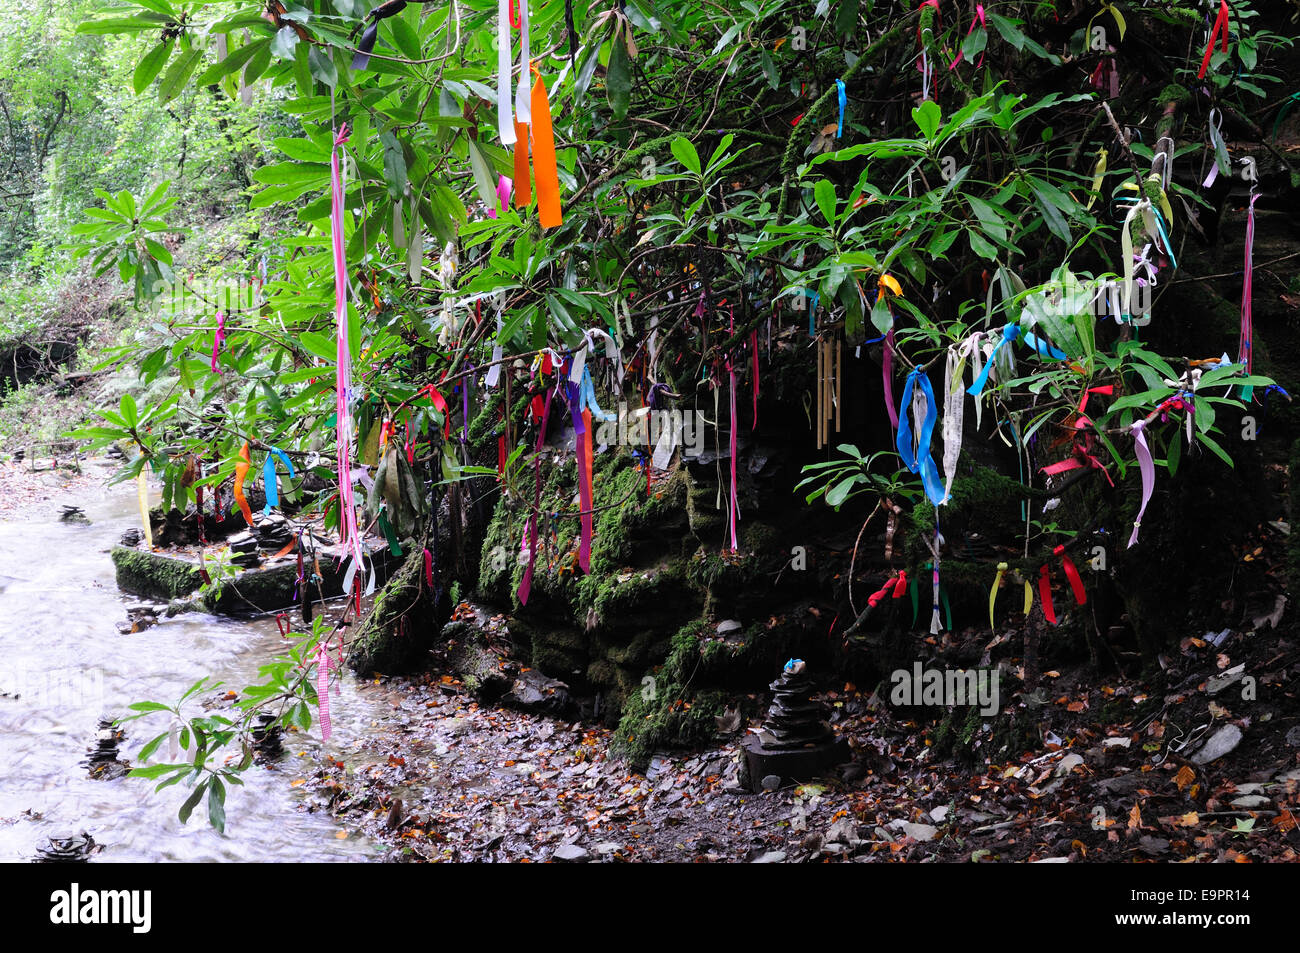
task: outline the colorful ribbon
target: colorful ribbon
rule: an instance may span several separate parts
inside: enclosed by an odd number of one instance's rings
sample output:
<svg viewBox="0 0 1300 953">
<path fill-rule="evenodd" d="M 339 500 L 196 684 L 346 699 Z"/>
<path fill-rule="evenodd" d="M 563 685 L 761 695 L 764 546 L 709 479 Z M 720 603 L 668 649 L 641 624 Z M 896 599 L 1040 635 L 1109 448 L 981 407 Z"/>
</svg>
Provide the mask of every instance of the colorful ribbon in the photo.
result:
<svg viewBox="0 0 1300 953">
<path fill-rule="evenodd" d="M 535 487 L 534 504 L 528 525 L 528 537 L 529 541 L 528 562 L 517 591 L 517 596 L 521 605 L 526 605 L 531 589 L 531 584 L 536 558 L 538 527 L 542 482 L 541 464 L 542 460 L 541 451 L 545 445 L 546 427 L 553 391 L 548 388 L 545 395 L 544 408 L 538 418 L 539 426 L 535 449 Z"/>
<path fill-rule="evenodd" d="M 1247 375 L 1253 372 L 1253 333 L 1252 310 L 1253 286 L 1253 247 L 1255 235 L 1255 204 L 1260 194 L 1252 191 L 1249 202 L 1244 257 L 1244 276 L 1241 303 L 1240 335 L 1238 357 L 1238 363 L 1242 364 Z M 1247 403 L 1253 398 L 1253 385 L 1242 385 L 1240 394 Z"/>
<path fill-rule="evenodd" d="M 1078 605 L 1086 605 L 1087 598 L 1082 579 L 1076 566 L 1066 551 L 1064 545 L 1058 545 L 1053 549 L 1053 554 L 1061 557 L 1063 570 L 1071 587 L 1073 597 Z"/>
<path fill-rule="evenodd" d="M 329 654 L 327 639 L 317 644 L 316 651 L 317 676 L 316 681 L 318 709 L 323 741 L 328 741 L 332 733 L 332 725 L 329 696 L 330 678 L 330 671 L 336 666 Z"/>
<path fill-rule="evenodd" d="M 251 527 L 255 526 L 253 515 L 244 493 L 243 488 L 248 472 L 251 466 L 251 459 L 249 453 L 249 445 L 246 440 L 242 446 L 235 468 L 235 477 L 233 494 L 236 502 L 247 523 Z"/>
<path fill-rule="evenodd" d="M 868 601 L 869 605 L 874 608 L 892 591 L 892 599 L 899 599 L 907 591 L 908 583 L 906 571 L 900 571 L 896 577 L 890 579 L 876 592 L 869 596 Z"/>
<path fill-rule="evenodd" d="M 965 390 L 963 380 L 964 358 L 960 345 L 954 345 L 948 349 L 945 363 L 944 392 L 944 414 L 942 428 L 943 441 L 944 499 L 945 504 L 950 500 L 952 487 L 956 474 L 963 440 Z"/>
<path fill-rule="evenodd" d="M 1130 429 L 1135 441 L 1135 450 L 1141 475 L 1141 503 L 1127 547 L 1130 548 L 1137 543 L 1142 520 L 1153 492 L 1154 480 L 1154 462 L 1146 439 L 1145 428 L 1148 422 L 1145 418 L 1134 422 Z"/>
<path fill-rule="evenodd" d="M 1020 334 L 1019 324 L 1009 323 L 1003 327 L 1001 336 L 988 358 L 987 362 L 977 376 L 969 392 L 974 397 L 979 397 L 987 383 L 991 371 L 1000 353 L 1007 344 L 1016 340 Z"/>
<path fill-rule="evenodd" d="M 344 189 L 339 157 L 339 148 L 348 141 L 348 128 L 345 123 L 337 132 L 331 155 L 331 235 L 335 285 L 336 359 L 336 442 L 340 512 L 339 529 L 341 543 L 351 551 L 355 569 L 359 567 L 363 558 L 353 490 L 351 452 L 352 426 L 351 409 L 352 399 L 351 349 L 346 301 L 347 281 L 344 223 Z M 251 525 L 251 512 L 246 515 Z"/>
<path fill-rule="evenodd" d="M 283 462 L 291 479 L 297 477 L 291 461 L 284 451 L 274 446 L 269 451 L 264 466 L 263 475 L 266 499 L 264 514 L 270 514 L 273 508 L 279 507 L 278 482 L 275 463 L 277 457 Z"/>
<path fill-rule="evenodd" d="M 512 112 L 511 103 L 512 93 L 511 78 L 512 72 L 509 0 L 498 0 L 497 44 L 498 60 L 498 132 L 503 146 L 513 145 L 516 141 L 516 126 Z"/>
<path fill-rule="evenodd" d="M 912 429 L 905 414 L 900 416 L 896 440 L 896 445 L 903 462 L 911 473 L 920 473 L 927 497 L 931 503 L 938 507 L 945 499 L 945 489 L 930 451 L 932 435 L 937 416 L 937 411 L 933 392 L 927 376 L 919 368 L 912 371 L 907 380 L 902 398 L 904 409 L 911 403 L 913 419 L 919 424 L 915 450 L 913 446 Z M 919 388 L 914 395 L 914 388 L 919 380 Z"/>
<path fill-rule="evenodd" d="M 838 106 L 837 140 L 843 137 L 843 127 L 847 101 L 845 82 L 841 78 L 836 78 L 835 82 L 837 88 Z"/>
<path fill-rule="evenodd" d="M 1220 0 L 1219 10 L 1211 29 L 1209 39 L 1200 68 L 1197 75 L 1198 79 L 1203 79 L 1208 69 L 1217 39 L 1221 38 L 1221 49 L 1224 53 L 1228 50 L 1229 38 L 1229 7 L 1226 0 Z"/>
<path fill-rule="evenodd" d="M 990 630 L 995 630 L 994 612 L 997 593 L 1002 583 L 1004 577 L 1009 567 L 1007 562 L 999 562 L 997 565 L 997 570 L 993 584 L 990 591 L 988 603 L 990 626 Z"/>
<path fill-rule="evenodd" d="M 1087 389 L 1081 400 L 1073 427 L 1075 431 L 1071 457 L 1061 462 L 1040 468 L 1046 474 L 1055 475 L 1072 470 L 1089 467 L 1101 470 L 1110 485 L 1114 485 L 1105 464 L 1095 455 L 1091 420 L 1085 414 L 1088 397 L 1093 393 L 1108 395 L 1113 393 L 1113 385 L 1106 385 Z"/>
<path fill-rule="evenodd" d="M 219 311 L 217 314 L 217 321 L 211 358 L 211 369 L 213 372 L 220 373 L 218 365 L 218 355 L 221 347 L 225 339 L 225 318 L 224 313 Z"/>
<path fill-rule="evenodd" d="M 974 33 L 977 24 L 981 30 L 987 34 L 987 27 L 985 11 L 982 4 L 976 4 L 975 14 L 967 34 L 967 38 Z M 964 53 L 960 48 L 958 54 L 950 66 L 949 70 L 955 69 L 958 64 L 962 62 Z M 985 52 L 981 51 L 975 66 L 977 70 L 982 66 Z"/>
<path fill-rule="evenodd" d="M 531 122 L 533 165 L 538 196 L 539 221 L 543 229 L 561 225 L 562 216 L 551 113 L 546 88 L 540 73 L 536 69 L 530 67 L 536 76 L 536 81 L 533 87 L 531 105 Z"/>
<path fill-rule="evenodd" d="M 529 0 L 519 0 L 519 19 L 513 25 L 521 31 L 520 74 L 515 93 L 515 123 L 526 125 L 531 122 L 531 108 L 528 78 L 531 61 L 529 17 Z"/>
<path fill-rule="evenodd" d="M 148 491 L 146 471 L 143 465 L 137 477 L 137 495 L 142 521 L 142 527 L 145 541 L 149 550 L 153 550 L 153 542 L 148 502 Z M 203 520 L 200 512 L 200 526 Z"/>
<path fill-rule="evenodd" d="M 1058 624 L 1054 608 L 1051 590 L 1050 569 L 1049 565 L 1045 564 L 1040 568 L 1039 585 L 1039 591 L 1044 617 L 1054 626 Z"/>
</svg>

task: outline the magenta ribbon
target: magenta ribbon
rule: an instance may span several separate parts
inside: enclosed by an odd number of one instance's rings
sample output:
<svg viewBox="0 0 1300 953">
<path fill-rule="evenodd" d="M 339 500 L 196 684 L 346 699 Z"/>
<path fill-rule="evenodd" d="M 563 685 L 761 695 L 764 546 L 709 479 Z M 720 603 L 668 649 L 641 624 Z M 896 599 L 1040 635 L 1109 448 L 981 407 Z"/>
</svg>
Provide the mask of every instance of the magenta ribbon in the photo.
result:
<svg viewBox="0 0 1300 953">
<path fill-rule="evenodd" d="M 1131 427 L 1135 442 L 1135 450 L 1141 474 L 1142 486 L 1140 508 L 1136 518 L 1128 544 L 1128 549 L 1137 543 L 1142 520 L 1153 491 L 1154 479 L 1154 463 L 1144 433 L 1147 420 L 1137 420 Z"/>
<path fill-rule="evenodd" d="M 336 367 L 336 423 L 341 542 L 351 549 L 357 569 L 361 570 L 362 554 L 351 475 L 350 445 L 352 433 L 350 402 L 352 395 L 351 350 L 349 339 L 346 293 L 347 285 L 344 236 L 344 197 L 340 171 L 339 148 L 348 141 L 348 128 L 345 123 L 337 132 L 331 156 L 331 223 L 335 294 L 334 308 L 337 332 Z"/>
<path fill-rule="evenodd" d="M 987 32 L 986 18 L 984 8 L 982 4 L 976 4 L 976 14 L 967 33 L 967 37 L 974 33 L 977 24 Z M 963 52 L 959 49 L 958 55 L 950 66 L 949 70 L 955 69 L 958 64 L 963 60 Z M 982 51 L 975 65 L 977 69 L 981 67 L 984 59 L 984 54 Z"/>
<path fill-rule="evenodd" d="M 513 180 L 503 175 L 499 175 L 499 179 L 496 194 L 501 211 L 506 211 L 508 207 L 508 203 L 513 187 Z M 494 219 L 497 218 L 497 209 L 489 207 L 488 212 L 489 217 Z"/>
<path fill-rule="evenodd" d="M 517 595 L 521 605 L 526 605 L 529 597 L 536 558 L 538 523 L 542 486 L 541 451 L 545 445 L 546 429 L 553 391 L 548 387 L 540 421 L 535 448 L 535 490 L 533 510 L 528 523 L 529 553 L 528 562 L 517 591 Z"/>
<path fill-rule="evenodd" d="M 1255 218 L 1254 211 L 1255 203 L 1259 197 L 1257 193 L 1251 195 L 1249 204 L 1244 256 L 1244 276 L 1241 304 L 1240 340 L 1239 345 L 1238 362 L 1243 364 L 1246 373 L 1251 374 L 1253 367 L 1253 339 L 1252 316 L 1253 278 L 1253 246 L 1255 230 Z"/>
<path fill-rule="evenodd" d="M 220 373 L 218 365 L 218 353 L 225 339 L 225 320 L 224 315 L 220 310 L 217 314 L 217 322 L 211 358 L 211 369 L 213 372 Z"/>
<path fill-rule="evenodd" d="M 884 348 L 884 353 L 882 362 L 885 404 L 893 429 L 897 431 L 899 419 L 892 392 L 893 352 L 895 341 L 894 331 L 892 325 L 885 335 Z"/>
<path fill-rule="evenodd" d="M 738 431 L 735 370 L 729 359 L 727 365 L 730 389 L 730 497 L 728 511 L 728 518 L 731 548 L 733 552 L 738 551 L 737 531 L 736 527 L 739 517 L 739 511 L 737 495 L 737 435 Z"/>
</svg>

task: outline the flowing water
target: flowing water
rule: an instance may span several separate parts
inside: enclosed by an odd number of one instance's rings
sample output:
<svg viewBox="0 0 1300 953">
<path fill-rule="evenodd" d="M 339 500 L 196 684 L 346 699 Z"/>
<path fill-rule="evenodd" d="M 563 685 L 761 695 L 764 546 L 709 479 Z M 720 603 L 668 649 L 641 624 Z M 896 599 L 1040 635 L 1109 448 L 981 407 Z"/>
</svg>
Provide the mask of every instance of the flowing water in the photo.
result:
<svg viewBox="0 0 1300 953">
<path fill-rule="evenodd" d="M 255 766 L 244 773 L 244 786 L 228 789 L 226 834 L 208 827 L 205 802 L 185 826 L 175 816 L 188 791 L 183 782 L 154 794 L 154 783 L 142 779 L 92 780 L 81 763 L 93 746 L 99 717 L 124 714 L 129 704 L 147 699 L 171 703 L 196 680 L 209 674 L 235 691 L 258 680 L 257 669 L 284 648 L 273 619 L 239 621 L 194 613 L 181 615 L 134 634 L 120 635 L 115 624 L 126 619 L 126 605 L 142 601 L 118 592 L 108 551 L 126 529 L 139 523 L 133 486 L 129 484 L 68 501 L 82 506 L 91 524 L 63 523 L 52 517 L 0 521 L 0 694 L 0 775 L 0 861 L 28 860 L 47 837 L 89 833 L 104 849 L 94 861 L 344 861 L 376 858 L 378 846 L 355 834 L 340 838 L 341 829 L 325 811 L 307 812 L 308 797 L 290 782 L 312 770 L 313 762 L 299 753 L 320 747 L 315 725 L 310 736 L 285 733 L 283 758 L 269 767 Z M 352 678 L 344 677 L 341 696 L 333 699 L 334 729 L 330 750 L 354 740 L 377 716 L 378 699 L 358 692 Z M 120 756 L 131 761 L 144 743 L 167 728 L 162 715 L 128 723 Z M 166 741 L 156 757 L 169 760 Z"/>
</svg>

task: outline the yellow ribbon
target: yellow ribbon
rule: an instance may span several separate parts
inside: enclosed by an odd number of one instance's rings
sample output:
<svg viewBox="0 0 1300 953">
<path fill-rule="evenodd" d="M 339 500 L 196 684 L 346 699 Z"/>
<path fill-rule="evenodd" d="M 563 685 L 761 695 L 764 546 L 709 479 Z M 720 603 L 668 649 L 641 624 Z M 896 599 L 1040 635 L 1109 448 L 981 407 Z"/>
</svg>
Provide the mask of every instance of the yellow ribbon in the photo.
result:
<svg viewBox="0 0 1300 953">
<path fill-rule="evenodd" d="M 994 609 L 997 592 L 1002 582 L 1004 575 L 1009 568 L 1007 562 L 1001 562 L 997 564 L 997 571 L 995 579 L 989 595 L 989 610 L 990 628 L 995 630 L 994 619 Z"/>
<path fill-rule="evenodd" d="M 1097 163 L 1094 167 L 1091 188 L 1091 195 L 1087 204 L 1086 209 L 1092 209 L 1101 188 L 1107 168 L 1107 161 L 1108 155 L 1107 151 L 1104 147 L 1099 150 Z"/>
<path fill-rule="evenodd" d="M 149 514 L 148 499 L 148 491 L 146 475 L 143 466 L 137 477 L 137 486 L 139 506 L 141 515 L 144 535 L 148 548 L 152 550 L 153 544 Z"/>
<path fill-rule="evenodd" d="M 1024 580 L 1025 601 L 1024 602 L 1024 614 L 1027 618 L 1032 607 L 1033 599 L 1033 588 L 1031 584 L 1028 580 Z"/>
</svg>

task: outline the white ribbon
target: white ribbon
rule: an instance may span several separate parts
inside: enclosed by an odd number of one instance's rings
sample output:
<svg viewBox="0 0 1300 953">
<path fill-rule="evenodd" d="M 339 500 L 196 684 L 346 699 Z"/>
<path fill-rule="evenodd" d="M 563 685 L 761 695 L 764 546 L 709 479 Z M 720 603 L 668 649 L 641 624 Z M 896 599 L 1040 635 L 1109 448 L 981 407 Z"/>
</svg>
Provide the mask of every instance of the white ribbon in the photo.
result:
<svg viewBox="0 0 1300 953">
<path fill-rule="evenodd" d="M 521 35 L 522 41 L 520 63 L 520 75 L 516 91 L 515 104 L 516 120 L 523 125 L 531 122 L 530 56 L 529 9 L 528 0 L 518 0 L 521 24 Z"/>
<path fill-rule="evenodd" d="M 945 482 L 944 504 L 949 501 L 962 445 L 965 388 L 963 378 L 965 357 L 962 352 L 964 344 L 949 346 L 946 359 L 943 396 L 943 427 L 942 432 L 944 444 L 943 463 Z"/>
<path fill-rule="evenodd" d="M 499 136 L 503 145 L 508 146 L 514 145 L 517 140 L 514 127 L 511 106 L 511 45 L 509 11 L 509 0 L 498 0 L 498 28 L 497 32 L 498 46 L 498 126 Z"/>
</svg>

